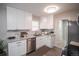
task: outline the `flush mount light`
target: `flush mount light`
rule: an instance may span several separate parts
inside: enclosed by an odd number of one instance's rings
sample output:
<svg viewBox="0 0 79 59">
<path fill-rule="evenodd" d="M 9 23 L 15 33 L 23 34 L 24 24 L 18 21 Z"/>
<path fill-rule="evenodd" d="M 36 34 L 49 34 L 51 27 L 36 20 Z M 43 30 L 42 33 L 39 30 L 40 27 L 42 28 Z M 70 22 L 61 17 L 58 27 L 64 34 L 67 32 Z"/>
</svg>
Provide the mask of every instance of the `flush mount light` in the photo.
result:
<svg viewBox="0 0 79 59">
<path fill-rule="evenodd" d="M 49 13 L 53 13 L 57 11 L 58 10 L 60 9 L 56 6 L 49 6 L 45 8 L 44 11 L 44 12 Z"/>
</svg>

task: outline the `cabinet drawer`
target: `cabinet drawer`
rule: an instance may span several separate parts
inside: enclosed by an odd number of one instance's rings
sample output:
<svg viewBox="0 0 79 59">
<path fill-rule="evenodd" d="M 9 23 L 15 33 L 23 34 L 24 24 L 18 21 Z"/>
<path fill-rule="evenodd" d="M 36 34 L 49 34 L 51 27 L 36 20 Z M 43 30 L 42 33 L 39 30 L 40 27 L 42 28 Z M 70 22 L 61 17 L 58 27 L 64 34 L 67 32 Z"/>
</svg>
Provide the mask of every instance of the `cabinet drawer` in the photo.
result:
<svg viewBox="0 0 79 59">
<path fill-rule="evenodd" d="M 22 40 L 21 41 L 13 42 L 17 45 L 18 44 L 25 44 L 26 42 L 26 40 Z"/>
<path fill-rule="evenodd" d="M 9 44 L 13 46 L 15 45 L 16 46 L 21 46 L 26 44 L 26 40 L 22 40 L 14 42 L 8 43 L 9 46 Z"/>
</svg>

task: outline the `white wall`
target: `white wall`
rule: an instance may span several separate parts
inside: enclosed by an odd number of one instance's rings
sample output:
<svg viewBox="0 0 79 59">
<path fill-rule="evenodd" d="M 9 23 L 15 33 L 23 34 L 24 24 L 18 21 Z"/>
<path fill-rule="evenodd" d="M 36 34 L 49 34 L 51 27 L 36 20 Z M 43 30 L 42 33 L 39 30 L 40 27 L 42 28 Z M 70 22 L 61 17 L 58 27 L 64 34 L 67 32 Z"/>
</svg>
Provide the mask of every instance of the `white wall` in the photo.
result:
<svg viewBox="0 0 79 59">
<path fill-rule="evenodd" d="M 6 44 L 7 46 L 6 38 L 7 26 L 6 27 L 7 23 L 6 10 L 6 6 L 2 4 L 0 4 L 0 40 L 4 40 L 3 44 L 4 42 L 3 46 L 4 44 L 5 46 L 5 50 L 7 54 L 7 49 L 6 48 L 7 48 Z"/>
<path fill-rule="evenodd" d="M 7 28 L 6 24 L 7 26 L 7 22 L 6 18 L 7 20 L 6 15 L 6 6 L 2 4 L 0 6 L 0 39 L 5 40 L 6 38 L 6 26 Z"/>
<path fill-rule="evenodd" d="M 61 21 L 67 19 L 73 21 L 77 20 L 77 17 L 79 13 L 79 10 L 73 10 L 75 11 L 70 11 L 64 12 L 60 14 L 56 15 L 54 15 L 54 23 L 55 35 L 56 35 L 55 38 L 55 46 L 60 47 L 58 48 L 62 48 L 64 46 L 63 43 L 64 43 L 60 35 L 61 35 L 61 31 L 59 25 Z"/>
</svg>

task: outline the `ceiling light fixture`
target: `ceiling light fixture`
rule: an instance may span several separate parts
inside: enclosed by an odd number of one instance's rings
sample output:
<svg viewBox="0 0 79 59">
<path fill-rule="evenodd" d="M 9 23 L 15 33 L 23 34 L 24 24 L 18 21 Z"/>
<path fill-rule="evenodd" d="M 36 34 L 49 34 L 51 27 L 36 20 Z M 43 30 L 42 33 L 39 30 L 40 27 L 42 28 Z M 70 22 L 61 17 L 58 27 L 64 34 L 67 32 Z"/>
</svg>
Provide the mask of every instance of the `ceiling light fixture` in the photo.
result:
<svg viewBox="0 0 79 59">
<path fill-rule="evenodd" d="M 49 13 L 53 13 L 57 11 L 58 10 L 60 9 L 56 6 L 47 6 L 44 10 L 44 12 Z"/>
</svg>

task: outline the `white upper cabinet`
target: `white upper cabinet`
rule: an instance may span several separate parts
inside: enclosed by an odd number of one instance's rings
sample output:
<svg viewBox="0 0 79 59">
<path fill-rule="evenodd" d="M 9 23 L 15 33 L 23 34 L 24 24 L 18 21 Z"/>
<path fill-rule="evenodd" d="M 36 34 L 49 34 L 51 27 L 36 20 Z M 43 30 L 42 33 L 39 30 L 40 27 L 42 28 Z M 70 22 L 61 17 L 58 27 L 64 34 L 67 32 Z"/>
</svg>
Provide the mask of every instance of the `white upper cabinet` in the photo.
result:
<svg viewBox="0 0 79 59">
<path fill-rule="evenodd" d="M 10 7 L 7 7 L 7 29 L 10 30 L 20 30 L 31 29 L 32 25 L 31 26 L 32 22 L 32 14 L 30 13 L 28 13 L 19 9 L 14 8 Z"/>
<path fill-rule="evenodd" d="M 25 12 L 25 29 L 30 29 L 31 31 L 32 27 L 32 14 L 27 12 Z"/>
<path fill-rule="evenodd" d="M 53 15 L 48 15 L 50 16 L 45 16 L 40 18 L 40 29 L 53 29 Z"/>
<path fill-rule="evenodd" d="M 41 17 L 40 20 L 40 29 L 47 29 L 47 25 L 48 27 L 47 22 L 47 18 L 45 17 Z"/>
<path fill-rule="evenodd" d="M 15 30 L 16 28 L 16 19 L 17 21 L 16 16 L 16 9 L 15 8 L 7 7 L 7 29 L 10 30 Z"/>
<path fill-rule="evenodd" d="M 53 29 L 53 15 L 49 15 L 51 16 L 48 16 L 48 22 L 47 20 L 48 24 L 47 22 L 48 26 L 48 29 Z"/>
<path fill-rule="evenodd" d="M 20 10 L 17 9 L 16 12 L 16 25 L 17 29 L 26 29 L 24 28 L 25 22 L 24 24 L 25 20 L 25 16 L 24 11 Z"/>
</svg>

